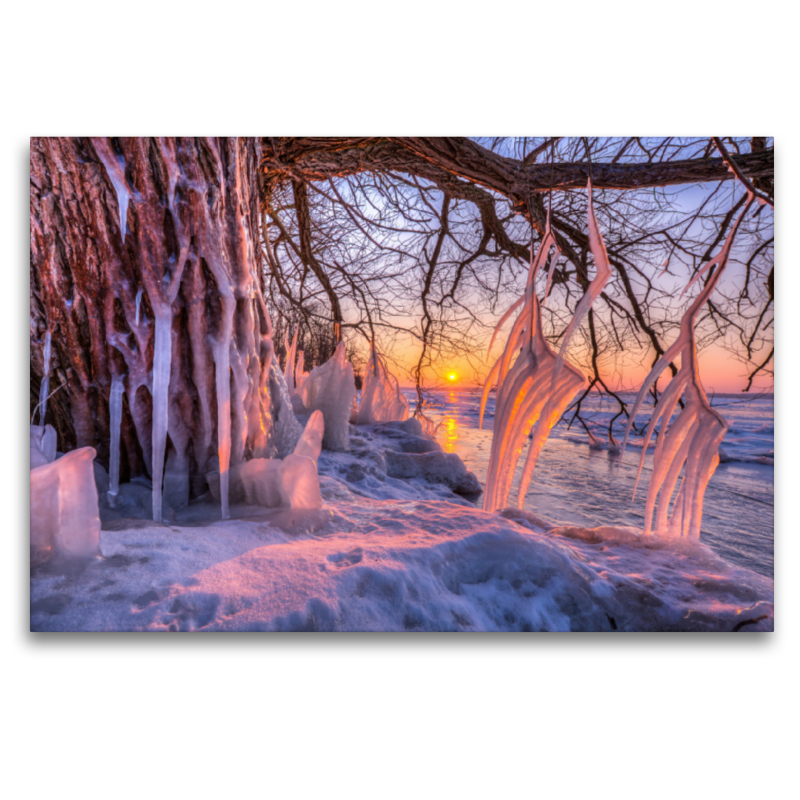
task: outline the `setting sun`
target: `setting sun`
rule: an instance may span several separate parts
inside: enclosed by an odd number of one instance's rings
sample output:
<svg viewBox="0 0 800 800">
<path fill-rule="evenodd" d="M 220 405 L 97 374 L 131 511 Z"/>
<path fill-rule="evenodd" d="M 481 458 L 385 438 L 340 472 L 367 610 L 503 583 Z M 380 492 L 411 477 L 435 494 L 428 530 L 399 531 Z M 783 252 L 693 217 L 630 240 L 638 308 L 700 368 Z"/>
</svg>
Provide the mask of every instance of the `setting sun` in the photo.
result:
<svg viewBox="0 0 800 800">
<path fill-rule="evenodd" d="M 457 375 L 454 373 L 449 373 L 447 377 L 448 377 L 448 380 L 452 382 L 456 380 L 457 379 Z"/>
</svg>

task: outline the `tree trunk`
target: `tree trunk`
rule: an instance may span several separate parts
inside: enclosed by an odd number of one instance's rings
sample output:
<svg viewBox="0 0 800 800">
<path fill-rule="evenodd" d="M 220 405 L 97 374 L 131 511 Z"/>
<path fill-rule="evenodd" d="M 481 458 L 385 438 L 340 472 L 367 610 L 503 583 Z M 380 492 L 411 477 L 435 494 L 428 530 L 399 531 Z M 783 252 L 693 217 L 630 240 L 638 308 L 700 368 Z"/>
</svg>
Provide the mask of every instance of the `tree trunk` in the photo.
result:
<svg viewBox="0 0 800 800">
<path fill-rule="evenodd" d="M 123 381 L 124 393 L 120 437 L 121 481 L 146 473 L 154 478 L 154 517 L 163 473 L 167 501 L 177 507 L 206 490 L 206 473 L 220 465 L 224 484 L 228 465 L 267 454 L 270 417 L 266 384 L 273 352 L 271 323 L 260 292 L 258 231 L 260 146 L 257 139 L 71 138 L 31 139 L 30 219 L 31 223 L 31 410 L 36 404 L 44 370 L 43 343 L 46 330 L 53 335 L 47 420 L 56 427 L 60 450 L 93 445 L 102 464 L 108 465 L 110 437 L 109 397 L 113 378 Z"/>
</svg>

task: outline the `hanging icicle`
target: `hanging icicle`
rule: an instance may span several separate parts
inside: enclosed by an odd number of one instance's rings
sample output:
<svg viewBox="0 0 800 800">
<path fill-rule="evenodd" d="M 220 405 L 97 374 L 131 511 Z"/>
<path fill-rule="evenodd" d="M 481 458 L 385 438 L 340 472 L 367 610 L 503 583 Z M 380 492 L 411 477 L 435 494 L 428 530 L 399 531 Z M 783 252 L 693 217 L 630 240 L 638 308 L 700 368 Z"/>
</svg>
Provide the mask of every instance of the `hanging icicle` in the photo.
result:
<svg viewBox="0 0 800 800">
<path fill-rule="evenodd" d="M 653 470 L 647 495 L 644 534 L 657 533 L 677 538 L 699 539 L 705 489 L 719 462 L 719 447 L 728 429 L 727 422 L 709 403 L 700 379 L 695 336 L 696 318 L 714 290 L 728 262 L 738 228 L 756 198 L 748 191 L 747 202 L 718 254 L 703 267 L 685 287 L 683 294 L 703 275 L 716 268 L 681 320 L 679 337 L 658 361 L 642 385 L 628 421 L 622 446 L 624 452 L 633 422 L 647 393 L 667 366 L 680 356 L 681 366 L 662 395 L 645 432 L 634 494 L 640 478 L 647 448 L 657 424 L 662 421 L 653 457 Z M 681 471 L 685 466 L 684 475 L 670 515 L 669 504 Z M 673 423 L 668 423 L 682 395 L 685 405 Z M 659 494 L 658 509 L 654 527 L 653 515 Z"/>
<path fill-rule="evenodd" d="M 45 334 L 43 361 L 44 368 L 42 381 L 40 386 L 39 403 L 39 425 L 44 427 L 47 408 L 47 401 L 49 394 L 50 361 L 51 357 L 51 331 L 48 329 Z"/>
<path fill-rule="evenodd" d="M 119 489 L 120 457 L 120 434 L 122 415 L 122 396 L 124 392 L 124 381 L 119 375 L 113 375 L 109 399 L 110 433 L 109 488 L 107 492 L 111 505 L 115 505 Z"/>
<path fill-rule="evenodd" d="M 504 352 L 489 372 L 481 400 L 479 424 L 482 428 L 486 403 L 493 383 L 497 384 L 494 431 L 484 499 L 484 510 L 491 511 L 507 506 L 516 467 L 529 432 L 533 429 L 533 436 L 523 469 L 518 490 L 517 505 L 522 506 L 538 457 L 553 427 L 577 392 L 587 385 L 586 378 L 565 360 L 566 350 L 572 337 L 610 277 L 610 265 L 594 212 L 590 179 L 588 186 L 589 241 L 596 267 L 596 275 L 579 303 L 564 336 L 557 357 L 543 337 L 539 299 L 535 292 L 536 277 L 554 248 L 555 252 L 548 279 L 549 287 L 559 249 L 550 225 L 549 211 L 543 239 L 534 259 L 533 249 L 525 295 L 514 303 L 501 320 L 498 330 L 518 306 L 523 305 L 509 335 Z M 511 367 L 512 357 L 518 352 L 516 360 Z"/>
</svg>

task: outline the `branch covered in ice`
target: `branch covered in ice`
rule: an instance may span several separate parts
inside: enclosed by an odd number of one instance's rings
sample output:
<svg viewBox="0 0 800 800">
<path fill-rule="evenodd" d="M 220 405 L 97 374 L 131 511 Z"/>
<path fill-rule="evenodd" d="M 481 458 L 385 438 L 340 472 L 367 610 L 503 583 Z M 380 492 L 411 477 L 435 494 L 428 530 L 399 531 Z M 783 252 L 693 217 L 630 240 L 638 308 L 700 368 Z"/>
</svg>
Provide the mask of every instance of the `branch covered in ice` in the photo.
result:
<svg viewBox="0 0 800 800">
<path fill-rule="evenodd" d="M 493 438 L 484 497 L 484 510 L 492 511 L 507 505 L 516 467 L 529 432 L 535 424 L 541 436 L 533 443 L 526 462 L 527 477 L 523 477 L 519 487 L 518 504 L 522 504 L 536 458 L 552 427 L 577 391 L 586 384 L 585 377 L 551 350 L 543 335 L 539 302 L 535 292 L 536 276 L 553 249 L 558 250 L 548 217 L 544 236 L 534 259 L 531 249 L 531 263 L 524 297 L 514 303 L 501 320 L 501 326 L 522 302 L 522 310 L 513 325 L 503 353 L 490 370 L 481 398 L 480 423 L 481 427 L 489 392 L 494 381 L 498 383 Z M 546 413 L 545 419 L 541 418 L 543 409 Z M 516 353 L 516 359 L 511 367 L 511 362 Z"/>
<path fill-rule="evenodd" d="M 648 445 L 657 425 L 661 422 L 653 458 L 653 470 L 647 495 L 644 530 L 646 535 L 656 532 L 674 537 L 699 539 L 705 489 L 719 462 L 718 450 L 728 428 L 727 422 L 709 403 L 700 380 L 695 337 L 695 325 L 698 314 L 713 292 L 727 264 L 738 228 L 755 199 L 755 195 L 748 193 L 747 203 L 736 221 L 719 253 L 705 265 L 685 287 L 684 292 L 712 268 L 716 267 L 682 318 L 678 337 L 654 366 L 638 393 L 626 427 L 622 448 L 624 452 L 633 423 L 647 393 L 670 362 L 680 357 L 681 366 L 662 395 L 645 432 L 634 494 L 640 478 Z M 682 469 L 684 473 L 670 516 L 669 504 Z M 670 419 L 685 392 L 685 405 L 671 426 Z M 653 528 L 653 515 L 659 494 L 658 510 Z"/>
</svg>

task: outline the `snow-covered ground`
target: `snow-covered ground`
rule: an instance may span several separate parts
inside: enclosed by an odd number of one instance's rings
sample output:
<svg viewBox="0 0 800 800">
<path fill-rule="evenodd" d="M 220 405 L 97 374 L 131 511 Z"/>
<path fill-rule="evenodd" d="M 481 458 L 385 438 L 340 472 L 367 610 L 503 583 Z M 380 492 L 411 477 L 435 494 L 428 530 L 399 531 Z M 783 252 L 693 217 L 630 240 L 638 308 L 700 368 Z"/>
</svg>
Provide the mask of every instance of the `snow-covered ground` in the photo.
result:
<svg viewBox="0 0 800 800">
<path fill-rule="evenodd" d="M 253 630 L 441 631 L 576 630 L 771 630 L 773 626 L 773 584 L 769 578 L 725 562 L 705 545 L 642 540 L 634 528 L 608 527 L 593 529 L 560 525 L 528 512 L 483 513 L 467 499 L 477 482 L 457 457 L 417 435 L 412 421 L 350 428 L 350 453 L 323 452 L 318 463 L 324 509 L 295 511 L 231 505 L 231 520 L 219 521 L 219 507 L 208 499 L 166 516 L 168 524 L 125 515 L 147 505 L 148 487 L 129 486 L 118 511 L 103 510 L 102 557 L 82 562 L 52 561 L 33 570 L 31 580 L 31 628 L 38 631 Z"/>
</svg>

